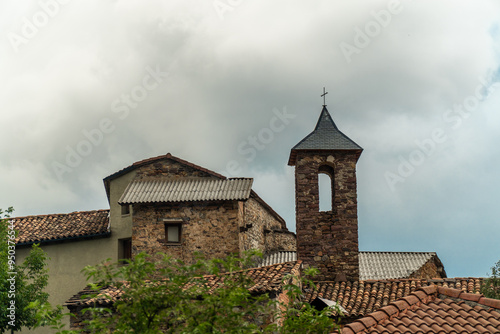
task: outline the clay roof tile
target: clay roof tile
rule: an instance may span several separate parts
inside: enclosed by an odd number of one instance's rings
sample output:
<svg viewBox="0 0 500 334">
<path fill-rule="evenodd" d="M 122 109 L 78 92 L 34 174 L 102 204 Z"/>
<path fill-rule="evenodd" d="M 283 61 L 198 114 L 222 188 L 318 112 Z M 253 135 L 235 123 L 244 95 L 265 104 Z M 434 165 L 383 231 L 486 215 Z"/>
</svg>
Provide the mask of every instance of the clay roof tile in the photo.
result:
<svg viewBox="0 0 500 334">
<path fill-rule="evenodd" d="M 369 333 L 435 333 L 500 333 L 500 314 L 497 309 L 477 305 L 477 303 L 469 299 L 485 301 L 485 298 L 478 294 L 474 295 L 468 292 L 446 288 L 431 287 L 426 287 L 408 296 L 413 298 L 406 298 L 391 302 L 388 306 L 384 307 L 380 311 L 370 314 L 370 325 L 376 320 L 376 325 L 371 327 Z M 461 288 L 474 288 L 475 284 L 468 284 L 461 281 Z M 411 308 L 403 308 L 416 300 L 421 301 L 413 304 Z M 467 304 L 472 303 L 476 303 L 474 308 Z M 440 296 L 435 295 L 439 289 Z M 462 298 L 464 294 L 469 300 Z M 364 318 L 357 321 L 362 323 Z"/>
<path fill-rule="evenodd" d="M 460 298 L 466 300 L 476 302 L 478 302 L 481 297 L 483 297 L 482 295 L 478 294 L 462 292 L 460 295 Z"/>
<path fill-rule="evenodd" d="M 482 297 L 478 300 L 478 303 L 483 305 L 497 309 L 500 309 L 500 300 L 498 299 L 494 299 Z"/>
<path fill-rule="evenodd" d="M 54 214 L 30 216 L 11 218 L 18 233 L 16 240 L 16 245 L 27 245 L 35 243 L 44 243 L 95 237 L 109 236 L 109 210 L 96 210 L 92 211 L 87 211 L 75 212 L 64 214 Z"/>
<path fill-rule="evenodd" d="M 458 298 L 461 292 L 460 290 L 443 287 L 438 287 L 438 293 L 446 295 L 450 297 L 457 298 Z"/>
</svg>

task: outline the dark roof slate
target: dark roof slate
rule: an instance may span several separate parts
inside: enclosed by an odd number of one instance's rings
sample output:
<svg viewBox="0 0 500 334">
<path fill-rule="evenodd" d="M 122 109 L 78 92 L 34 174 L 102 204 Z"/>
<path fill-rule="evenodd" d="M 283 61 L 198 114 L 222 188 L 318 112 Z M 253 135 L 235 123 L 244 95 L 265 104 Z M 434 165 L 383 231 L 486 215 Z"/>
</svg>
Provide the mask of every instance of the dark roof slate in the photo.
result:
<svg viewBox="0 0 500 334">
<path fill-rule="evenodd" d="M 75 212 L 64 214 L 54 214 L 30 216 L 12 218 L 15 228 L 19 232 L 16 241 L 17 245 L 25 245 L 35 243 L 43 243 L 59 241 L 71 239 L 87 238 L 97 236 L 109 236 L 109 210 L 95 210 L 93 211 L 87 211 Z"/>
<path fill-rule="evenodd" d="M 322 110 L 314 131 L 312 132 L 292 148 L 290 158 L 288 164 L 293 165 L 295 164 L 296 154 L 298 150 L 349 150 L 362 151 L 362 148 L 338 129 L 327 109 L 325 105 Z"/>
</svg>

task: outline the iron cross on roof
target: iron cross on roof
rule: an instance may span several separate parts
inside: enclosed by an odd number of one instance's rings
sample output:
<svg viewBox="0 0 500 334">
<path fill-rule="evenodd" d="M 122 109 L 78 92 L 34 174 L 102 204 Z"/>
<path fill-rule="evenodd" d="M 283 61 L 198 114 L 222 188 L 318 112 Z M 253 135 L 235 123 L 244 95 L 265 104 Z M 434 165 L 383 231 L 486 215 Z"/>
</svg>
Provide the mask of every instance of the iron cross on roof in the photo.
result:
<svg viewBox="0 0 500 334">
<path fill-rule="evenodd" d="M 323 107 L 324 105 L 326 108 L 326 94 L 327 94 L 329 93 L 325 91 L 325 86 L 323 89 L 323 94 L 320 96 L 323 97 L 324 101 Z"/>
</svg>

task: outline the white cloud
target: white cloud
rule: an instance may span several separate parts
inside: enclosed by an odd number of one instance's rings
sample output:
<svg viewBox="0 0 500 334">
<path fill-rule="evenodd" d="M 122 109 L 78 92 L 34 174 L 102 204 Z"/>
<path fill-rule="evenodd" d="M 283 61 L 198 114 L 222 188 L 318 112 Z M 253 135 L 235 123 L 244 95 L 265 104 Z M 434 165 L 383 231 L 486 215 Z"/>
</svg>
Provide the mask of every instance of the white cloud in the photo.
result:
<svg viewBox="0 0 500 334">
<path fill-rule="evenodd" d="M 2 194 L 2 202 L 30 214 L 104 208 L 107 203 L 100 179 L 138 160 L 168 152 L 212 169 L 224 171 L 229 160 L 241 162 L 243 176 L 255 176 L 256 191 L 285 217 L 291 227 L 294 223 L 293 175 L 286 164 L 290 148 L 313 129 L 321 108 L 321 89 L 328 87 L 327 104 L 339 128 L 365 149 L 358 165 L 361 248 L 401 250 L 405 245 L 439 251 L 443 258 L 465 258 L 465 251 L 451 241 L 429 237 L 429 229 L 451 230 L 450 240 L 461 240 L 470 229 L 488 229 L 498 234 L 493 223 L 498 215 L 490 199 L 498 198 L 498 104 L 498 92 L 492 93 L 456 130 L 442 118 L 445 112 L 473 94 L 481 78 L 499 69 L 498 5 L 495 1 L 465 2 L 401 1 L 401 11 L 348 62 L 339 47 L 341 42 L 354 43 L 356 28 L 365 29 L 376 13 L 388 8 L 389 1 L 366 2 L 362 1 L 337 2 L 261 1 L 243 2 L 220 18 L 211 2 L 165 1 L 101 1 L 69 2 L 15 53 L 6 35 L 11 32 L 21 33 L 24 17 L 30 19 L 41 8 L 38 1 L 23 2 L 5 1 L 0 6 L 0 96 L 2 131 L 0 135 L 0 182 L 9 192 Z M 400 155 L 406 157 L 417 148 L 414 141 L 428 139 L 434 128 L 443 128 L 449 138 L 392 193 L 384 178 L 384 172 L 397 170 Z M 64 162 L 69 147 L 75 149 L 85 137 L 82 131 L 97 128 L 102 118 L 110 118 L 115 126 L 80 164 L 59 181 L 51 166 L 54 161 Z M 142 83 L 147 65 L 170 72 L 164 82 L 122 120 L 111 109 L 111 103 Z M 285 108 L 296 116 L 250 163 L 237 151 L 238 145 L 268 126 L 274 108 Z M 481 275 L 493 264 L 483 261 L 473 265 L 454 263 L 447 269 L 449 275 Z M 481 256 L 488 244 L 477 242 L 477 257 Z M 480 216 L 479 225 L 470 226 L 470 218 Z"/>
</svg>

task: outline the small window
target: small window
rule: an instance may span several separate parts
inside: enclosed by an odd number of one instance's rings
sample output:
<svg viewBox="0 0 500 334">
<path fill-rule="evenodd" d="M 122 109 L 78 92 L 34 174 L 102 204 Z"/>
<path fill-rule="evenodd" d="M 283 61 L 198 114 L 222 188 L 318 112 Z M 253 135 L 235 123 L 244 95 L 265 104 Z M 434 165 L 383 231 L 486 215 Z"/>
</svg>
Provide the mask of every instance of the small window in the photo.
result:
<svg viewBox="0 0 500 334">
<path fill-rule="evenodd" d="M 180 243 L 181 241 L 181 226 L 183 226 L 179 223 L 166 223 L 164 224 L 165 228 L 165 241 L 168 243 Z"/>
<path fill-rule="evenodd" d="M 126 215 L 130 214 L 130 205 L 126 204 L 128 205 L 121 205 L 121 213 L 122 215 Z"/>
<path fill-rule="evenodd" d="M 329 175 L 324 173 L 318 174 L 319 197 L 319 211 L 332 211 L 332 181 Z"/>
<path fill-rule="evenodd" d="M 126 238 L 128 239 L 119 239 L 119 252 L 118 256 L 119 260 L 124 260 L 131 259 L 132 257 L 132 242 L 131 238 Z M 124 264 L 127 262 L 123 261 L 121 262 Z"/>
<path fill-rule="evenodd" d="M 319 168 L 318 173 L 318 188 L 319 200 L 319 211 L 325 211 L 330 212 L 333 210 L 335 201 L 335 182 L 334 178 L 335 176 L 334 169 L 330 166 L 324 165 Z"/>
</svg>

